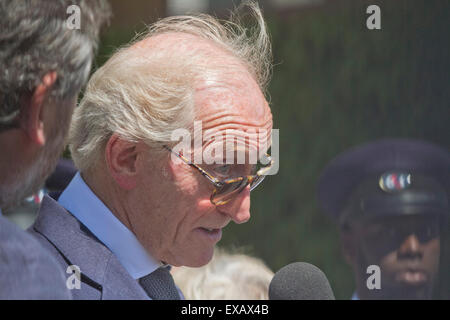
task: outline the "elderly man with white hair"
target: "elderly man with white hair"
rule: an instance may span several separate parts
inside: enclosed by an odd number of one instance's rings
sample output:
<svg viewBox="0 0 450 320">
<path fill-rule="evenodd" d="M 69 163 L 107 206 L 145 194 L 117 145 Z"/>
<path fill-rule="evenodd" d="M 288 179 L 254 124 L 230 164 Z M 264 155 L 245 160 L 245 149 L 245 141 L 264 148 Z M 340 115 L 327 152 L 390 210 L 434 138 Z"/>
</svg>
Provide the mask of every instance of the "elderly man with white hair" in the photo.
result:
<svg viewBox="0 0 450 320">
<path fill-rule="evenodd" d="M 211 261 L 215 246 L 228 222 L 243 223 L 250 219 L 250 190 L 259 184 L 273 161 L 264 161 L 265 168 L 250 161 L 252 154 L 264 155 L 270 145 L 272 115 L 264 94 L 271 68 L 271 50 L 264 20 L 256 3 L 248 3 L 238 9 L 232 21 L 222 23 L 208 15 L 168 17 L 152 25 L 146 35 L 113 55 L 90 79 L 83 99 L 75 112 L 69 136 L 72 157 L 80 171 L 56 201 L 48 197 L 44 199 L 38 219 L 30 230 L 52 251 L 63 266 L 76 272 L 70 275 L 74 299 L 178 299 L 182 297 L 169 272 L 170 265 L 198 267 Z M 182 129 L 195 135 L 199 122 L 203 139 L 193 142 L 194 148 L 179 148 L 173 132 Z M 237 20 L 245 10 L 254 23 L 251 34 Z M 234 147 L 224 160 L 223 148 L 231 139 Z M 239 162 L 239 155 L 230 161 L 228 156 L 245 150 L 245 162 Z M 215 160 L 201 158 L 209 153 Z M 261 132 L 256 140 L 251 137 Z"/>
</svg>

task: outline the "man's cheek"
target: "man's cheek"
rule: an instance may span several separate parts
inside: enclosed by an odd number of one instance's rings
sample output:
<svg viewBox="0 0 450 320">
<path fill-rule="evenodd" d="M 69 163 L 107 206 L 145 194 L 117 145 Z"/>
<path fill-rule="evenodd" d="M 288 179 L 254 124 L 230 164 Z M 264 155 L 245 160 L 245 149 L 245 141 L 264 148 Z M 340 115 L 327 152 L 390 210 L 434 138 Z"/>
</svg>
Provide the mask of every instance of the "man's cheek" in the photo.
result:
<svg viewBox="0 0 450 320">
<path fill-rule="evenodd" d="M 215 209 L 215 206 L 212 204 L 209 196 L 205 197 L 203 197 L 197 200 L 197 204 L 196 207 L 197 213 L 210 211 Z"/>
<path fill-rule="evenodd" d="M 433 239 L 426 245 L 424 257 L 425 263 L 426 264 L 428 269 L 434 274 L 438 273 L 439 268 L 440 256 L 440 240 L 438 239 Z"/>
</svg>

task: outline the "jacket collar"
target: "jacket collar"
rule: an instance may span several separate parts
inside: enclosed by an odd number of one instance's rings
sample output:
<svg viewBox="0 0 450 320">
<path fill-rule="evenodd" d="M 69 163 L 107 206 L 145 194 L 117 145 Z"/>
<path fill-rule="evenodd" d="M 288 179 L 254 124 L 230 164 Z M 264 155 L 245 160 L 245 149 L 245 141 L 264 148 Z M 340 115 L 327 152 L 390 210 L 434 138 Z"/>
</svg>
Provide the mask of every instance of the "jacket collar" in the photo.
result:
<svg viewBox="0 0 450 320">
<path fill-rule="evenodd" d="M 73 216 L 54 200 L 48 196 L 44 196 L 38 216 L 33 226 L 35 230 L 45 236 L 60 253 L 67 262 L 78 266 L 83 274 L 96 283 L 102 286 L 102 299 L 150 299 L 136 280 L 132 278 L 109 249 L 105 246 L 85 227 Z"/>
</svg>

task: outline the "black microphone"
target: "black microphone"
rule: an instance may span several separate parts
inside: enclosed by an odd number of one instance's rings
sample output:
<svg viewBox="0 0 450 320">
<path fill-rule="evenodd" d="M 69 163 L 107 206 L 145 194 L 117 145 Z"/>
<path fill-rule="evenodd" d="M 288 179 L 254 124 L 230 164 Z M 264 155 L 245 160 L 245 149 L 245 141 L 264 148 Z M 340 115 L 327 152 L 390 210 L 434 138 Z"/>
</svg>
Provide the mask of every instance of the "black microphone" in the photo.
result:
<svg viewBox="0 0 450 320">
<path fill-rule="evenodd" d="M 318 268 L 312 264 L 301 262 L 295 262 L 297 263 L 292 263 L 280 269 L 274 276 L 269 287 L 269 300 L 336 300 L 328 280 L 323 272 Z"/>
</svg>

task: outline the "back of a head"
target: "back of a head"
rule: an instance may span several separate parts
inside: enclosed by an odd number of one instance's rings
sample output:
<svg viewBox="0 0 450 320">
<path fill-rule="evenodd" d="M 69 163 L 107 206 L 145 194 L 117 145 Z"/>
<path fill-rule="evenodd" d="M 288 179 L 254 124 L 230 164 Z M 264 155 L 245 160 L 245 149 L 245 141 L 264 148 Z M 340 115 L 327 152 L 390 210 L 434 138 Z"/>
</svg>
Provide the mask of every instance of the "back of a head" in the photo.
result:
<svg viewBox="0 0 450 320">
<path fill-rule="evenodd" d="M 96 51 L 100 28 L 110 17 L 110 8 L 107 0 L 33 0 L 23 1 L 1 0 L 0 6 L 0 149 L 7 148 L 10 156 L 1 158 L 0 174 L 3 178 L 0 182 L 0 206 L 4 209 L 17 205 L 27 196 L 36 192 L 53 169 L 62 150 L 77 96 L 89 75 L 93 58 Z M 71 24 L 71 16 L 81 22 Z M 18 141 L 13 148 L 9 147 L 11 141 Z M 29 138 L 14 140 L 17 136 Z M 33 126 L 38 121 L 43 125 Z"/>
<path fill-rule="evenodd" d="M 49 72 L 54 70 L 57 74 L 57 81 L 52 93 L 56 97 L 62 99 L 75 97 L 87 79 L 98 40 L 100 27 L 109 19 L 111 12 L 107 0 L 58 0 L 41 0 L 21 1 L 1 0 L 0 5 L 0 68 L 2 72 L 0 76 L 0 124 L 5 124 L 17 114 L 24 94 L 31 92 L 42 81 L 42 77 Z M 70 9 L 79 10 L 74 12 L 79 14 L 80 26 L 69 26 Z"/>
<path fill-rule="evenodd" d="M 280 269 L 275 275 L 270 284 L 269 291 L 269 296 L 270 300 L 334 300 L 335 298 L 327 278 L 321 270 L 315 266 L 311 264 L 300 262 L 292 263 Z"/>
</svg>

